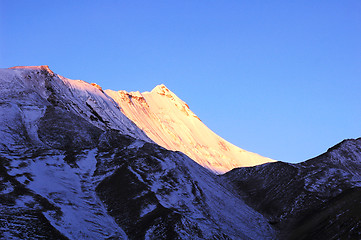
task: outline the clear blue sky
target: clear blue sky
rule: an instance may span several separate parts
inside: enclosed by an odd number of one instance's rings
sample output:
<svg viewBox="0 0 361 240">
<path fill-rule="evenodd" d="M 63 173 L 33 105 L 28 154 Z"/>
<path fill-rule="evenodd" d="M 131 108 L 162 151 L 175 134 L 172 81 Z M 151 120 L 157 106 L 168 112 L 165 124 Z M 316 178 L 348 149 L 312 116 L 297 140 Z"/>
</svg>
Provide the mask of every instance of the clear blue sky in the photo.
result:
<svg viewBox="0 0 361 240">
<path fill-rule="evenodd" d="M 157 84 L 163 83 L 190 105 L 191 109 L 217 134 L 242 148 L 279 160 L 297 162 L 316 156 L 343 139 L 361 137 L 361 0 L 341 1 L 337 0 L 317 1 L 203 1 L 199 0 L 169 1 L 91 1 L 26 1 L 0 0 L 0 68 L 21 65 L 49 65 L 54 72 L 69 78 L 95 82 L 103 87 L 115 90 L 144 91 L 150 90 Z"/>
</svg>

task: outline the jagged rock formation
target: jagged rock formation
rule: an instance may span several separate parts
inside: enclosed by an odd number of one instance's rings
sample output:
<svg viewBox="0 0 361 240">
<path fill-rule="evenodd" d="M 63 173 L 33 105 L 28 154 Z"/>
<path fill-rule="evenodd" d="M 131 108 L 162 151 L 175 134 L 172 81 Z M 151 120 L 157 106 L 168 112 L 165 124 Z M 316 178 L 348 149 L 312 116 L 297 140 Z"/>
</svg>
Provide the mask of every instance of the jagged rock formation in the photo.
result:
<svg viewBox="0 0 361 240">
<path fill-rule="evenodd" d="M 331 148 L 325 153 L 317 157 L 298 164 L 292 164 L 281 162 L 271 163 L 255 167 L 234 169 L 223 176 L 224 180 L 232 182 L 249 204 L 269 218 L 274 227 L 280 232 L 280 238 L 285 239 L 361 239 L 361 219 L 360 215 L 361 191 L 361 138 L 346 140 Z"/>
<path fill-rule="evenodd" d="M 180 151 L 184 153 L 201 165 L 217 173 L 223 173 L 237 167 L 252 166 L 274 161 L 254 153 L 243 150 L 224 140 L 213 132 L 190 110 L 188 105 L 180 99 L 164 85 L 159 85 L 150 92 L 141 93 L 139 92 L 133 92 L 105 90 L 105 92 L 115 100 L 121 108 L 123 113 L 141 128 L 153 141 L 169 150 Z"/>
</svg>

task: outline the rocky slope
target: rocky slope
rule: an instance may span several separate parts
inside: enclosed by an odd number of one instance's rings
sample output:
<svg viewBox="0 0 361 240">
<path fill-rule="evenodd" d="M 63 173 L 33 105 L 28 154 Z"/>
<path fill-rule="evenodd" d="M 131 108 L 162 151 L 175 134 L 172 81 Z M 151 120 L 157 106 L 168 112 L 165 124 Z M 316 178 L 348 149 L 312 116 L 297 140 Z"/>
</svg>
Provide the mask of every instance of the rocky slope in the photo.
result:
<svg viewBox="0 0 361 240">
<path fill-rule="evenodd" d="M 47 66 L 0 69 L 0 72 L 0 190 L 0 237 L 6 239 L 275 239 L 275 232 L 265 217 L 250 207 L 234 192 L 233 188 L 223 183 L 220 178 L 181 153 L 167 150 L 154 143 L 139 128 L 123 115 L 115 101 L 97 86 L 80 81 L 67 79 L 55 74 Z"/>
<path fill-rule="evenodd" d="M 281 162 L 271 163 L 255 167 L 235 169 L 225 174 L 222 178 L 234 185 L 249 204 L 269 218 L 274 227 L 279 230 L 280 238 L 289 239 L 361 239 L 361 219 L 360 215 L 361 191 L 361 138 L 346 140 L 331 148 L 325 153 L 317 157 L 298 164 L 292 164 Z"/>
</svg>

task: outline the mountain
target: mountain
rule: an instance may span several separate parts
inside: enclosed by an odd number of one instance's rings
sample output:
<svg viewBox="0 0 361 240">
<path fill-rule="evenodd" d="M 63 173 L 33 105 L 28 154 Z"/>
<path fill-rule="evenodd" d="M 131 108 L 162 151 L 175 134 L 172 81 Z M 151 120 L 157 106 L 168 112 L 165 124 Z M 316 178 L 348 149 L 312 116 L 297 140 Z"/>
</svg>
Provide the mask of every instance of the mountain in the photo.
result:
<svg viewBox="0 0 361 240">
<path fill-rule="evenodd" d="M 257 165 L 274 161 L 254 153 L 243 150 L 224 140 L 213 132 L 190 110 L 188 105 L 180 99 L 164 85 L 158 85 L 150 92 L 132 92 L 105 90 L 105 92 L 115 100 L 121 108 L 123 113 L 137 125 L 141 129 L 155 142 L 166 149 L 183 152 L 202 166 L 216 173 L 224 173 L 236 167 L 245 167 Z"/>
<path fill-rule="evenodd" d="M 78 80 L 71 80 L 55 74 L 46 66 L 0 69 L 0 235 L 2 239 L 276 239 L 276 233 L 266 217 L 247 205 L 232 185 L 225 182 L 220 177 L 204 168 L 182 153 L 168 150 L 158 145 L 123 114 L 117 102 L 97 85 Z"/>
<path fill-rule="evenodd" d="M 90 142 L 99 133 L 93 132 L 88 135 L 80 136 L 72 136 L 69 131 L 72 127 L 84 122 L 84 130 L 94 125 L 101 130 L 108 129 L 113 129 L 118 130 L 123 134 L 129 135 L 147 141 L 152 142 L 137 126 L 122 113 L 118 105 L 101 90 L 90 84 L 80 80 L 71 80 L 55 74 L 46 66 L 36 66 L 32 67 L 17 67 L 9 69 L 1 69 L 0 94 L 0 121 L 5 124 L 0 125 L 0 131 L 2 138 L 0 145 L 0 149 L 12 149 L 17 146 L 21 147 L 31 142 L 46 146 L 47 144 L 42 138 L 60 135 L 64 137 L 58 142 L 51 142 L 58 147 L 63 147 L 67 144 L 72 144 L 76 145 L 81 141 L 86 140 Z M 56 128 L 51 125 L 55 122 L 65 122 L 60 128 Z"/>
<path fill-rule="evenodd" d="M 150 93 L 133 93 L 105 91 L 98 85 L 65 78 L 52 72 L 47 66 L 0 68 L 0 239 L 361 239 L 361 138 L 344 140 L 319 156 L 301 163 L 271 162 L 256 166 L 235 168 L 221 175 L 216 175 L 234 163 L 216 165 L 216 159 L 207 165 L 201 162 L 204 156 L 213 151 L 219 138 L 202 124 L 186 105 L 163 85 L 157 87 Z M 206 168 L 179 151 L 172 151 L 157 144 L 156 132 L 169 148 L 177 143 L 172 137 L 182 139 L 187 143 L 185 149 L 191 148 L 192 138 L 205 148 L 199 160 Z M 203 132 L 209 137 L 209 143 L 201 136 Z"/>
<path fill-rule="evenodd" d="M 247 168 L 239 168 L 231 171 L 222 176 L 223 180 L 227 181 L 235 187 L 249 205 L 266 216 L 278 232 L 281 239 L 361 239 L 361 164 L 361 138 L 345 140 L 330 149 L 325 153 L 317 157 L 301 163 L 295 164 L 280 162 L 273 163 Z"/>
</svg>

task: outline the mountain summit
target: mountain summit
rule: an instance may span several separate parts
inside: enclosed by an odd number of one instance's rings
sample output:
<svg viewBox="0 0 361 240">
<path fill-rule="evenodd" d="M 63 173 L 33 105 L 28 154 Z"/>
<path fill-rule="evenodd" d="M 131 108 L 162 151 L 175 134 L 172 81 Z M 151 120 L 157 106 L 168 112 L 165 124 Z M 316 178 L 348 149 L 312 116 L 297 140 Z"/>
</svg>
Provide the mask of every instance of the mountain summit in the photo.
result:
<svg viewBox="0 0 361 240">
<path fill-rule="evenodd" d="M 168 150 L 156 144 L 140 129 L 122 113 L 118 103 L 97 85 L 78 80 L 71 80 L 49 71 L 47 67 L 19 67 L 11 69 L 0 69 L 0 239 L 127 239 L 131 240 L 144 239 L 275 239 L 276 232 L 262 215 L 248 206 L 241 197 L 236 196 L 233 188 L 221 181 L 220 177 L 204 168 L 182 153 Z M 153 102 L 145 98 L 146 94 L 134 93 L 130 97 L 124 92 L 119 97 L 125 96 L 129 107 L 136 106 L 141 110 L 152 112 Z M 152 93 L 148 96 L 162 97 L 171 101 L 161 101 L 158 110 L 164 105 L 166 113 L 186 114 L 167 108 L 167 104 L 174 104 L 183 109 L 183 103 L 161 86 L 158 93 Z M 154 125 L 153 134 L 163 125 Z M 170 121 L 167 114 L 160 121 Z M 178 137 L 175 133 L 169 132 L 169 137 Z"/>
<path fill-rule="evenodd" d="M 0 70 L 0 239 L 196 239 L 326 239 L 361 239 L 360 201 L 361 197 L 361 139 L 346 139 L 318 157 L 298 164 L 292 164 L 279 161 L 250 167 L 238 168 L 228 171 L 232 166 L 256 164 L 271 160 L 243 150 L 227 142 L 208 129 L 180 98 L 163 85 L 157 86 L 149 93 L 103 90 L 99 85 L 65 78 L 52 72 L 48 66 L 30 66 Z M 216 175 L 210 171 L 218 173 L 229 171 L 222 175 Z"/>
<path fill-rule="evenodd" d="M 192 112 L 187 104 L 178 97 L 163 84 L 157 86 L 150 92 L 134 92 L 102 90 L 101 86 L 94 83 L 90 84 L 80 80 L 73 80 L 54 74 L 46 64 L 42 66 L 21 66 L 1 70 L 3 81 L 0 91 L 3 95 L 10 94 L 12 101 L 18 103 L 17 107 L 9 103 L 10 99 L 6 98 L 4 108 L 8 108 L 0 116 L 4 123 L 0 128 L 8 140 L 7 145 L 14 145 L 19 144 L 18 140 L 9 135 L 8 124 L 13 123 L 15 118 L 20 118 L 24 117 L 25 127 L 29 132 L 29 138 L 39 143 L 44 143 L 38 136 L 38 124 L 30 125 L 29 121 L 42 119 L 50 110 L 45 111 L 44 104 L 42 99 L 46 99 L 52 103 L 58 105 L 66 106 L 67 113 L 60 115 L 68 117 L 72 114 L 80 116 L 89 123 L 101 129 L 109 128 L 118 130 L 125 134 L 147 141 L 154 142 L 169 150 L 182 152 L 204 167 L 218 174 L 224 173 L 234 168 L 253 166 L 273 161 L 257 154 L 245 151 L 226 141 L 213 132 Z M 28 113 L 32 116 L 29 120 Z M 24 134 L 18 138 L 24 138 Z M 62 134 L 68 130 L 64 129 Z M 34 93 L 28 96 L 29 92 Z M 27 107 L 30 103 L 32 107 Z"/>
<path fill-rule="evenodd" d="M 130 119 L 152 139 L 153 141 L 169 150 L 180 151 L 184 153 L 201 165 L 216 173 L 223 173 L 237 167 L 244 167 L 253 166 L 273 161 L 254 153 L 243 150 L 223 139 L 213 132 L 190 110 L 189 106 L 165 86 L 162 84 L 157 86 L 150 92 L 132 92 L 105 90 L 105 92 L 117 102 L 121 108 L 123 113 Z"/>
</svg>

